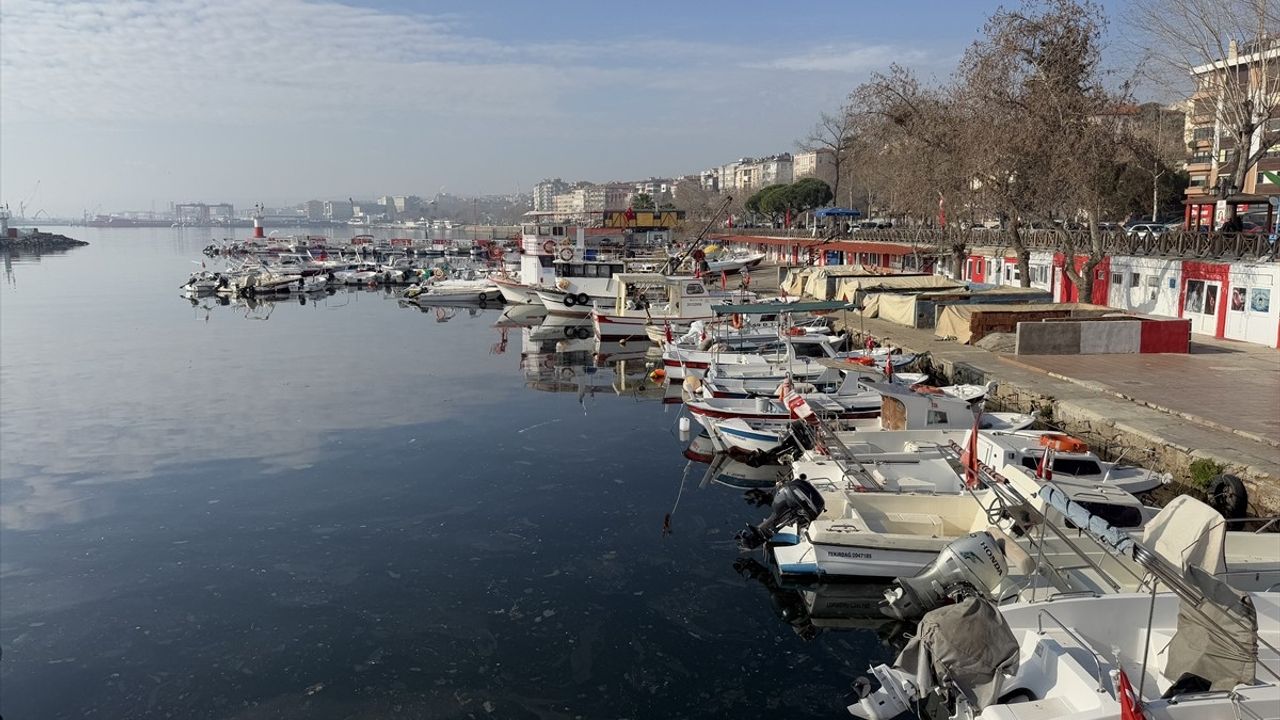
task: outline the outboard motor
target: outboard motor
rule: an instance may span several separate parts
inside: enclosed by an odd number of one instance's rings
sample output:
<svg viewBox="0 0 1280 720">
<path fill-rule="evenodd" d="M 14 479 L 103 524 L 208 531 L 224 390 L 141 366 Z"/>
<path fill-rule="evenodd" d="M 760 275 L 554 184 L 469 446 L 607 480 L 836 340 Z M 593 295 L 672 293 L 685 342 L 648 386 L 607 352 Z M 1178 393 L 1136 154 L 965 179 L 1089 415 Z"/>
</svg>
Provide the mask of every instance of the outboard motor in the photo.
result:
<svg viewBox="0 0 1280 720">
<path fill-rule="evenodd" d="M 901 620 L 916 620 L 931 610 L 951 603 L 959 596 L 977 594 L 991 596 L 1007 575 L 1008 566 L 1002 542 L 998 541 L 988 532 L 977 532 L 954 540 L 943 549 L 935 560 L 913 578 L 896 578 L 893 586 L 885 590 L 885 598 L 879 609 L 888 616 Z"/>
<path fill-rule="evenodd" d="M 784 526 L 795 524 L 800 531 L 820 515 L 825 508 L 825 502 L 820 492 L 805 479 L 796 479 L 783 484 L 774 494 L 770 515 L 758 525 L 739 532 L 736 537 L 740 548 L 746 550 L 758 548 L 770 539 Z"/>
<path fill-rule="evenodd" d="M 785 458 L 798 456 L 805 451 L 812 450 L 816 447 L 816 434 L 813 426 L 802 420 L 792 420 L 789 425 L 789 432 L 781 444 L 775 449 L 760 457 L 748 459 L 747 463 L 754 467 L 764 464 L 776 463 Z"/>
</svg>

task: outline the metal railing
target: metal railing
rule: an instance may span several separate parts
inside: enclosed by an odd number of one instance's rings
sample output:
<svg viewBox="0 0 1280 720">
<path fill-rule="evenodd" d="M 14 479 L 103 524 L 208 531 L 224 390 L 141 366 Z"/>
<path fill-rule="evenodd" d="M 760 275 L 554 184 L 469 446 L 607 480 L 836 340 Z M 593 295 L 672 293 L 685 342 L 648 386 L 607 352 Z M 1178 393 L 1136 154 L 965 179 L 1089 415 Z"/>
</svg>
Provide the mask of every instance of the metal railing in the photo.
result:
<svg viewBox="0 0 1280 720">
<path fill-rule="evenodd" d="M 1095 663 L 1097 686 L 1096 690 L 1100 693 L 1106 692 L 1102 679 L 1101 659 L 1099 654 L 1095 651 L 1074 632 L 1062 623 L 1047 609 L 1041 609 L 1037 614 L 1037 635 L 1045 635 L 1042 619 L 1046 616 L 1056 625 L 1092 656 Z"/>
<path fill-rule="evenodd" d="M 1157 256 L 1200 259 L 1262 260 L 1276 258 L 1278 246 L 1267 233 L 1231 233 L 1179 230 L 1156 233 L 1147 232 L 1105 231 L 1101 233 L 1101 245 L 1105 255 Z M 860 231 L 831 238 L 811 238 L 807 231 L 762 229 L 750 229 L 735 233 L 740 236 L 770 238 L 789 238 L 809 243 L 815 249 L 829 243 L 850 242 L 880 242 L 920 246 L 948 256 L 953 249 L 981 246 L 1011 249 L 1016 244 L 1010 231 L 997 229 L 960 229 L 894 228 Z M 1078 254 L 1088 254 L 1093 244 L 1090 234 L 1083 230 L 1041 229 L 1022 229 L 1018 238 L 1023 248 Z"/>
</svg>

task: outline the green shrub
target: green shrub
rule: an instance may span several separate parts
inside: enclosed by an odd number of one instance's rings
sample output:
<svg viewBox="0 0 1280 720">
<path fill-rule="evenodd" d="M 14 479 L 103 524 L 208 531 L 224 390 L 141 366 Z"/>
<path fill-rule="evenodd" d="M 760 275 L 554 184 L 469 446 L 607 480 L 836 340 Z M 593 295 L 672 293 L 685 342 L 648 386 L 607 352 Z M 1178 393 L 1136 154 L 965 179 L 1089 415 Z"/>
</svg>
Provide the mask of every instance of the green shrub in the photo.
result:
<svg viewBox="0 0 1280 720">
<path fill-rule="evenodd" d="M 1200 458 L 1191 462 L 1189 466 L 1189 470 L 1191 478 L 1191 484 L 1201 489 L 1206 489 L 1213 478 L 1225 471 L 1225 467 L 1207 458 Z"/>
</svg>

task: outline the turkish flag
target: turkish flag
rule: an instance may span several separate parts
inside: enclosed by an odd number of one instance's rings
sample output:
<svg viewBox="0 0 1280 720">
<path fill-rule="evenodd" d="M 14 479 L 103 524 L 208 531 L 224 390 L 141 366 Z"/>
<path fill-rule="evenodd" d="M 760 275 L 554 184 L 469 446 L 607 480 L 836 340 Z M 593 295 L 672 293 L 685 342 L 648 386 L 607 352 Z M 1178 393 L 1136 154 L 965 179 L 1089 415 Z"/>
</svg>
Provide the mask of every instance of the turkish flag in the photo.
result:
<svg viewBox="0 0 1280 720">
<path fill-rule="evenodd" d="M 627 223 L 635 222 L 636 215 L 633 208 L 629 206 L 624 213 L 624 217 Z"/>
<path fill-rule="evenodd" d="M 1121 708 L 1120 720 L 1146 720 L 1146 716 L 1126 674 L 1122 668 L 1119 673 L 1117 693 Z"/>
</svg>

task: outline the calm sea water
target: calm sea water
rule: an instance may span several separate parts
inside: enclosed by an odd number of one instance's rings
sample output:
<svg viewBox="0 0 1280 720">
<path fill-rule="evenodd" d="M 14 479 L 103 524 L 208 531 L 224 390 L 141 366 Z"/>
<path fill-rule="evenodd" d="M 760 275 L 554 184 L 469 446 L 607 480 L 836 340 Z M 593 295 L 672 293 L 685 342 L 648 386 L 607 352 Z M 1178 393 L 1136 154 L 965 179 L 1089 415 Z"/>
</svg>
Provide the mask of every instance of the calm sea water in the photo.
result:
<svg viewBox="0 0 1280 720">
<path fill-rule="evenodd" d="M 893 654 L 879 621 L 845 621 L 839 610 L 859 588 L 822 589 L 815 601 L 838 608 L 814 626 L 798 593 L 769 590 L 740 564 L 732 533 L 765 514 L 729 487 L 700 485 L 702 465 L 687 470 L 675 429 L 677 407 L 599 386 L 595 393 L 571 392 L 583 376 L 563 372 L 562 393 L 531 388 L 521 354 L 566 351 L 565 343 L 534 343 L 526 330 L 497 330 L 498 310 L 440 315 L 404 308 L 382 292 L 342 293 L 300 306 L 296 300 L 252 308 L 187 302 L 177 290 L 215 230 L 64 230 L 93 244 L 67 253 L 8 260 L 0 297 L 0 708 L 5 718 L 451 718 L 840 717 L 851 678 Z M 660 531 L 679 496 L 670 536 Z"/>
</svg>

